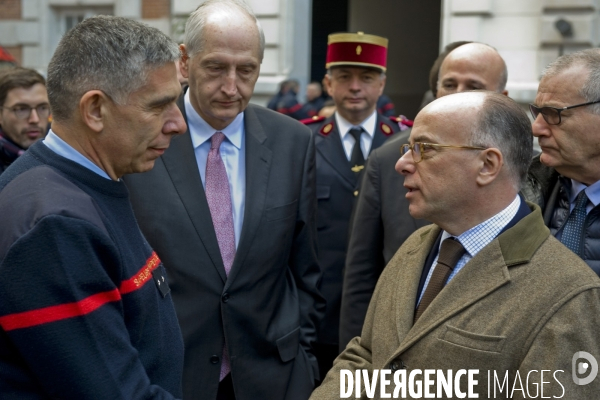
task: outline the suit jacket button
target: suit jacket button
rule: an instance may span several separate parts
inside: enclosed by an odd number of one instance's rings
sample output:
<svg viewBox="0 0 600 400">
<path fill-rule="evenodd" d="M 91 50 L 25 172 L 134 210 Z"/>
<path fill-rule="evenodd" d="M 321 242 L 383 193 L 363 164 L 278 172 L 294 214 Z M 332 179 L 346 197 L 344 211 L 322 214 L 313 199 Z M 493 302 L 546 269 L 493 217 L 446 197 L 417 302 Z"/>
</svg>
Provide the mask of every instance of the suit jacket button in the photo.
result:
<svg viewBox="0 0 600 400">
<path fill-rule="evenodd" d="M 225 293 L 224 295 L 223 293 L 222 300 L 225 304 L 226 303 L 227 303 L 230 297 L 228 293 Z"/>
<path fill-rule="evenodd" d="M 397 360 L 394 360 L 390 365 L 390 369 L 394 372 L 400 369 L 406 369 L 406 365 L 404 363 L 401 359 Z"/>
<path fill-rule="evenodd" d="M 215 355 L 212 355 L 209 360 L 212 364 L 216 364 L 219 363 L 219 356 Z"/>
</svg>

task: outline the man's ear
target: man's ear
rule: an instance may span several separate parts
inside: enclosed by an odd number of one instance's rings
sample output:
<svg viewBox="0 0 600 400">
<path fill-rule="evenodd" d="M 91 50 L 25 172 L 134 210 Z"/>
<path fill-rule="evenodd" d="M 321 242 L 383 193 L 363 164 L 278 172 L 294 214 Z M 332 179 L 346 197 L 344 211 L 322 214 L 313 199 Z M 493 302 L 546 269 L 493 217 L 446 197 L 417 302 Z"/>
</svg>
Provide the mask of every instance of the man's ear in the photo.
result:
<svg viewBox="0 0 600 400">
<path fill-rule="evenodd" d="M 504 162 L 502 153 L 496 148 L 489 148 L 482 151 L 480 156 L 481 164 L 476 181 L 480 186 L 484 186 L 490 184 L 497 178 L 501 171 Z"/>
<path fill-rule="evenodd" d="M 500 93 L 506 96 L 508 96 L 508 92 L 509 94 L 508 90 L 504 90 Z"/>
<path fill-rule="evenodd" d="M 105 93 L 99 90 L 90 90 L 81 97 L 79 104 L 80 115 L 83 123 L 89 127 L 93 131 L 99 133 L 104 129 L 105 120 L 107 113 L 107 105 L 111 100 L 107 97 Z"/>
<path fill-rule="evenodd" d="M 323 81 L 324 87 L 329 96 L 332 96 L 331 82 L 330 75 L 326 74 L 324 75 Z"/>
<path fill-rule="evenodd" d="M 381 80 L 381 86 L 379 92 L 379 96 L 381 96 L 383 94 L 386 82 L 387 75 L 383 74 L 383 75 L 380 80 Z"/>
<path fill-rule="evenodd" d="M 185 44 L 180 44 L 179 48 L 181 52 L 181 56 L 178 62 L 179 62 L 179 66 L 180 72 L 181 74 L 184 78 L 189 79 L 189 57 Z"/>
</svg>

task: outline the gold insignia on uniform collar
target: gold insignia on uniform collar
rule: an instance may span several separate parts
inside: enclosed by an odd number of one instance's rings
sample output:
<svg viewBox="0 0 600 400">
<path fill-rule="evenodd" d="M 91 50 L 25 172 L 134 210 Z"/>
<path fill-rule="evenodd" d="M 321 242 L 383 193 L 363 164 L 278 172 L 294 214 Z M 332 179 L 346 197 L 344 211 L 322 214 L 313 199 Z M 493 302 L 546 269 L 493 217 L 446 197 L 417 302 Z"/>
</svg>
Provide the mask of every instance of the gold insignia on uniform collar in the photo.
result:
<svg viewBox="0 0 600 400">
<path fill-rule="evenodd" d="M 330 123 L 326 125 L 323 129 L 323 133 L 327 134 L 328 133 L 332 130 L 333 126 L 334 125 Z"/>
<path fill-rule="evenodd" d="M 391 129 L 388 125 L 382 124 L 382 126 L 381 127 L 384 132 L 384 133 L 388 134 L 391 133 Z"/>
</svg>

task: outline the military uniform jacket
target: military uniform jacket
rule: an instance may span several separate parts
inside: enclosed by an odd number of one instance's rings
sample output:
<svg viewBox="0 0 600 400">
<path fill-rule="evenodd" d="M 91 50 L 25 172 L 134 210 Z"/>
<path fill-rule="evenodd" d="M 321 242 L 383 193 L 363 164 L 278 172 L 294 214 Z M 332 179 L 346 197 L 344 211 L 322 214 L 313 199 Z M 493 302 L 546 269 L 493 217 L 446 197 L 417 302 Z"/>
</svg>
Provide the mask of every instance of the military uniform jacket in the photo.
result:
<svg viewBox="0 0 600 400">
<path fill-rule="evenodd" d="M 317 122 L 307 125 L 313 130 L 315 138 L 316 156 L 317 188 L 316 192 L 318 201 L 317 222 L 318 260 L 323 273 L 320 290 L 327 303 L 325 318 L 321 323 L 321 327 L 317 342 L 325 344 L 338 344 L 338 337 L 340 308 L 343 279 L 343 271 L 348 243 L 349 227 L 354 202 L 359 190 L 360 175 L 352 171 L 341 140 L 334 114 L 331 118 L 314 120 Z M 375 132 L 372 141 L 370 152 L 382 145 L 388 138 L 399 130 L 397 124 L 378 114 Z"/>
</svg>

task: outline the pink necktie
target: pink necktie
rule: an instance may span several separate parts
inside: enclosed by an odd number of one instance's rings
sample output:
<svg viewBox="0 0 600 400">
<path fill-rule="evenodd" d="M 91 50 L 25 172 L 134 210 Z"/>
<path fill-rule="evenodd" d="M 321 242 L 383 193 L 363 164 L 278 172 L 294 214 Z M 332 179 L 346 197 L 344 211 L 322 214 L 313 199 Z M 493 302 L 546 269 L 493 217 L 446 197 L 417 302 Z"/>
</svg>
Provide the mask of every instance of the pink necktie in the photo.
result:
<svg viewBox="0 0 600 400">
<path fill-rule="evenodd" d="M 233 220 L 231 197 L 226 169 L 220 154 L 220 146 L 226 136 L 221 132 L 216 132 L 211 139 L 211 148 L 207 159 L 205 179 L 206 181 L 206 196 L 226 274 L 228 275 L 234 260 L 236 250 L 235 245 L 235 234 Z M 230 367 L 229 358 L 226 347 L 224 345 L 220 376 L 221 381 L 230 371 Z"/>
</svg>

